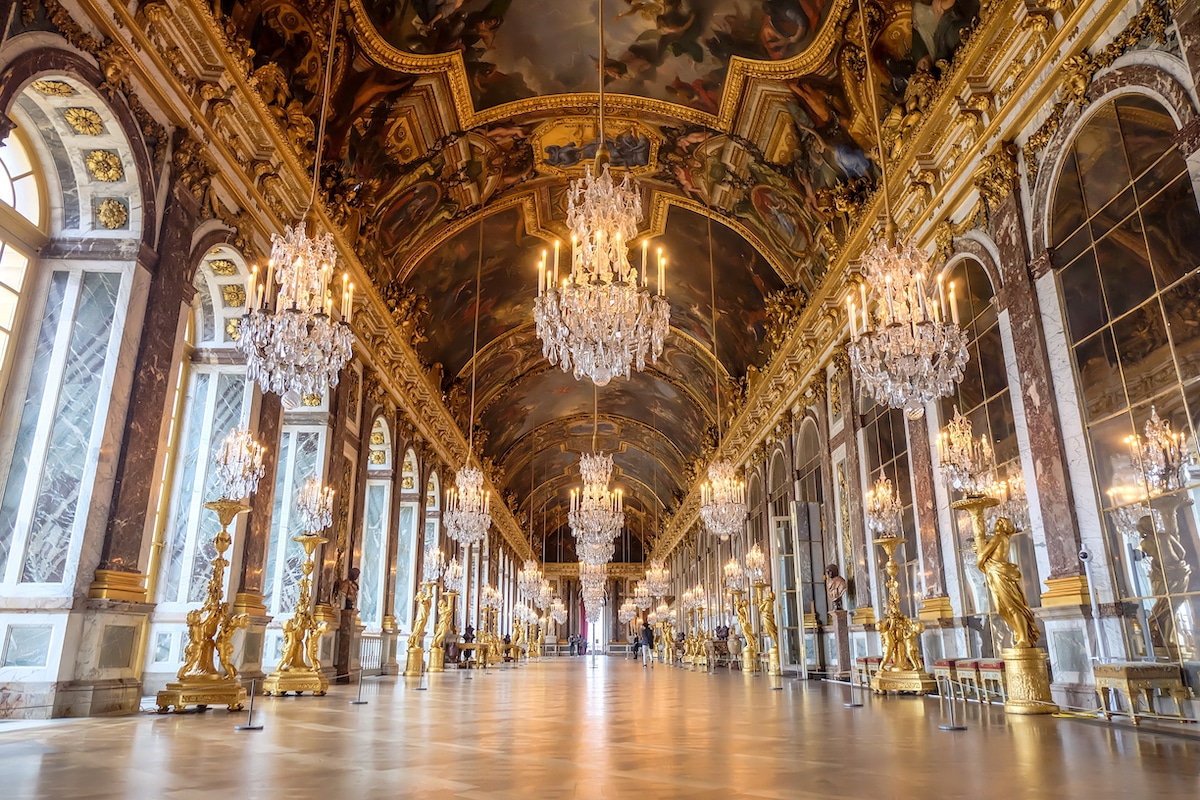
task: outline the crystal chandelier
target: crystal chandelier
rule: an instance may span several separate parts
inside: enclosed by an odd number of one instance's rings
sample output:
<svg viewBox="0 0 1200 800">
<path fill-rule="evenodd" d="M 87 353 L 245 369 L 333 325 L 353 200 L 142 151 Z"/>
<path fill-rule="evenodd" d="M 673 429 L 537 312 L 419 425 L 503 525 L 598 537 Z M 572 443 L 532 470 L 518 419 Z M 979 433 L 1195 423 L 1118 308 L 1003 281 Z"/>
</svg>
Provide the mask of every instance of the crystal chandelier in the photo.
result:
<svg viewBox="0 0 1200 800">
<path fill-rule="evenodd" d="M 296 506 L 298 511 L 301 528 L 306 534 L 315 535 L 332 525 L 332 515 L 334 490 L 330 487 L 325 486 L 313 475 L 302 485 L 297 495 Z"/>
<path fill-rule="evenodd" d="M 481 592 L 480 604 L 483 608 L 494 610 L 500 607 L 502 598 L 499 591 L 489 584 L 484 586 Z"/>
<path fill-rule="evenodd" d="M 867 494 L 865 519 L 868 529 L 877 538 L 894 538 L 897 534 L 903 507 L 890 479 L 881 475 Z"/>
<path fill-rule="evenodd" d="M 556 625 L 563 625 L 567 621 L 568 615 L 566 608 L 561 598 L 555 597 L 551 604 L 550 616 L 554 621 Z"/>
<path fill-rule="evenodd" d="M 1169 420 L 1162 420 L 1152 404 L 1151 415 L 1144 427 L 1144 437 L 1135 434 L 1125 438 L 1132 455 L 1135 480 L 1145 485 L 1150 497 L 1156 497 L 1179 489 L 1187 484 L 1186 468 L 1195 460 L 1188 448 L 1186 432 L 1175 432 Z"/>
<path fill-rule="evenodd" d="M 650 567 L 646 572 L 646 578 L 644 584 L 649 594 L 656 598 L 661 598 L 666 596 L 670 588 L 669 584 L 670 572 L 664 565 L 662 561 L 657 559 L 651 559 Z"/>
<path fill-rule="evenodd" d="M 766 557 L 756 542 L 745 556 L 745 564 L 750 580 L 755 583 L 763 582 L 766 566 Z"/>
<path fill-rule="evenodd" d="M 720 460 L 710 464 L 708 471 L 709 481 L 701 486 L 701 516 L 709 532 L 720 537 L 724 541 L 742 528 L 748 513 L 745 501 L 745 483 L 736 478 L 734 465 L 729 460 Z"/>
<path fill-rule="evenodd" d="M 257 267 L 252 271 L 246 288 L 247 312 L 242 318 L 234 346 L 245 355 L 248 379 L 258 382 L 264 392 L 278 393 L 286 408 L 297 408 L 305 396 L 323 393 L 338 383 L 340 372 L 351 357 L 355 338 L 350 329 L 354 288 L 344 273 L 341 302 L 342 321 L 332 320 L 332 297 L 328 286 L 336 269 L 337 255 L 331 232 L 313 238 L 308 236 L 303 215 L 295 227 L 285 226 L 284 236 L 273 234 L 265 285 L 258 283 Z M 338 11 L 335 6 L 321 105 L 321 114 L 309 208 L 314 204 L 320 177 Z"/>
<path fill-rule="evenodd" d="M 939 470 L 943 480 L 953 489 L 971 497 L 979 497 L 985 494 L 993 481 L 992 474 L 995 468 L 993 449 L 987 435 L 974 439 L 971 420 L 963 417 L 956 407 L 954 418 L 939 433 L 937 444 Z"/>
<path fill-rule="evenodd" d="M 531 599 L 536 597 L 541 588 L 542 582 L 542 573 L 538 566 L 537 562 L 531 559 L 527 559 L 518 573 L 517 579 L 518 589 L 521 594 Z"/>
<path fill-rule="evenodd" d="M 443 576 L 443 584 L 446 591 L 461 592 L 463 587 L 464 571 L 463 567 L 455 556 L 446 567 Z"/>
<path fill-rule="evenodd" d="M 610 491 L 608 485 L 612 470 L 612 456 L 600 453 L 582 455 L 580 462 L 580 470 L 584 485 L 580 490 L 571 490 L 570 499 L 569 523 L 576 540 L 577 550 L 582 561 L 593 564 L 604 564 L 610 560 L 615 548 L 615 540 L 624 526 L 623 495 L 621 490 Z"/>
<path fill-rule="evenodd" d="M 962 378 L 967 356 L 967 337 L 958 325 L 958 313 L 950 284 L 952 322 L 946 322 L 946 306 L 942 283 L 938 280 L 938 302 L 929 294 L 928 265 L 924 255 L 909 242 L 897 242 L 888 187 L 888 172 L 875 91 L 867 91 L 879 150 L 880 181 L 886 216 L 885 235 L 864 255 L 862 263 L 866 283 L 861 285 L 861 331 L 853 297 L 847 299 L 852 339 L 848 347 L 851 368 L 861 390 L 889 408 L 901 408 L 911 420 L 923 416 L 926 403 L 949 394 Z M 864 50 L 870 50 L 865 13 L 859 0 L 858 14 Z M 868 293 L 876 298 L 877 318 L 874 329 L 868 311 Z M 866 86 L 875 87 L 870 58 L 866 60 Z"/>
<path fill-rule="evenodd" d="M 488 531 L 491 522 L 490 511 L 490 492 L 483 489 L 483 474 L 479 469 L 472 467 L 464 467 L 456 472 L 455 486 L 446 491 L 446 510 L 444 516 L 447 535 L 453 540 L 465 546 L 474 544 L 482 540 Z"/>
<path fill-rule="evenodd" d="M 863 257 L 862 268 L 866 283 L 860 285 L 862 307 L 861 320 L 853 298 L 848 299 L 852 341 L 848 349 L 851 366 L 862 390 L 883 406 L 903 409 L 908 418 L 917 419 L 924 415 L 925 403 L 950 394 L 961 379 L 967 359 L 967 335 L 959 326 L 953 281 L 949 288 L 949 306 L 952 322 L 945 321 L 946 296 L 939 278 L 937 300 L 928 294 L 928 266 L 924 255 L 909 242 L 897 243 L 890 234 L 879 240 Z M 876 323 L 873 328 L 868 309 L 868 284 L 872 295 L 878 294 Z"/>
<path fill-rule="evenodd" d="M 440 548 L 435 548 L 426 552 L 423 562 L 422 580 L 428 582 L 436 582 L 441 576 L 446 567 L 444 555 Z"/>
<path fill-rule="evenodd" d="M 484 491 L 484 476 L 480 469 L 471 465 L 474 449 L 473 442 L 476 387 L 476 371 L 483 251 L 483 223 L 481 218 L 479 225 L 478 258 L 477 265 L 472 356 L 472 373 L 470 409 L 468 421 L 468 445 L 466 463 L 456 472 L 455 487 L 447 490 L 446 512 L 443 517 L 448 537 L 463 545 L 469 546 L 482 540 L 487 533 L 491 523 L 490 508 L 490 491 Z"/>
<path fill-rule="evenodd" d="M 551 605 L 553 597 L 553 590 L 549 581 L 543 578 L 534 597 L 534 604 L 540 609 L 544 610 Z"/>
<path fill-rule="evenodd" d="M 637 607 L 644 611 L 650 607 L 652 601 L 648 590 L 643 582 L 640 581 L 635 584 L 633 592 L 633 600 Z"/>
<path fill-rule="evenodd" d="M 664 293 L 664 263 L 659 252 L 657 294 L 651 298 L 648 288 L 647 243 L 643 242 L 640 282 L 637 270 L 629 264 L 628 249 L 643 218 L 640 192 L 627 174 L 619 185 L 610 174 L 604 123 L 604 57 L 599 58 L 599 119 L 595 174 L 589 166 L 582 179 L 573 180 L 569 187 L 567 224 L 572 233 L 570 274 L 560 283 L 558 273 L 559 246 L 556 242 L 552 267 L 541 261 L 538 271 L 538 295 L 535 301 L 535 325 L 546 358 L 580 379 L 586 376 L 601 387 L 617 376 L 629 377 L 631 368 L 644 369 L 647 354 L 656 362 L 670 326 L 670 307 Z M 599 11 L 600 53 L 604 53 L 603 3 Z"/>
<path fill-rule="evenodd" d="M 254 493 L 265 471 L 263 460 L 265 448 L 254 440 L 250 431 L 245 429 L 233 429 L 222 442 L 215 457 L 216 487 L 219 497 L 230 500 L 240 500 Z"/>
<path fill-rule="evenodd" d="M 737 479 L 734 464 L 725 458 L 711 462 L 708 468 L 708 482 L 701 485 L 701 504 L 700 513 L 707 530 L 724 541 L 742 529 L 748 514 L 745 498 L 744 483 Z M 721 452 L 722 432 L 720 384 L 717 353 L 717 298 L 715 290 L 715 267 L 713 253 L 711 212 L 706 218 L 711 299 L 711 325 L 713 341 L 713 372 L 717 435 L 717 453 Z"/>
<path fill-rule="evenodd" d="M 740 591 L 744 589 L 746 584 L 746 576 L 741 564 L 736 558 L 731 558 L 723 567 L 726 586 L 731 590 L 736 591 Z"/>
<path fill-rule="evenodd" d="M 632 622 L 637 615 L 638 609 L 631 599 L 627 598 L 623 602 L 618 611 L 618 620 L 623 625 Z"/>
</svg>

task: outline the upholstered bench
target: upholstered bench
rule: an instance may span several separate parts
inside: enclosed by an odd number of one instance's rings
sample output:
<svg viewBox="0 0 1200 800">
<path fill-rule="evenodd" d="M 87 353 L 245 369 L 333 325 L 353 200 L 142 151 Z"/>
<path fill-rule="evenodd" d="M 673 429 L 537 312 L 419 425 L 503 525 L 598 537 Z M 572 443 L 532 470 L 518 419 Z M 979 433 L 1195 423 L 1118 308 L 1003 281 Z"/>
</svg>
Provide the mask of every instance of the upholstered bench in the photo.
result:
<svg viewBox="0 0 1200 800">
<path fill-rule="evenodd" d="M 979 700 L 983 699 L 980 688 L 979 665 L 979 659 L 956 659 L 954 663 L 955 676 L 963 701 L 969 697 Z"/>
<path fill-rule="evenodd" d="M 934 662 L 934 676 L 937 683 L 939 696 L 948 696 L 953 698 L 957 695 L 953 685 L 954 677 L 954 659 L 941 659 Z"/>
<path fill-rule="evenodd" d="M 1002 702 L 1007 700 L 1005 670 L 1004 660 L 996 659 L 978 661 L 978 673 L 983 694 L 983 700 L 990 702 L 992 698 L 997 698 Z"/>
</svg>

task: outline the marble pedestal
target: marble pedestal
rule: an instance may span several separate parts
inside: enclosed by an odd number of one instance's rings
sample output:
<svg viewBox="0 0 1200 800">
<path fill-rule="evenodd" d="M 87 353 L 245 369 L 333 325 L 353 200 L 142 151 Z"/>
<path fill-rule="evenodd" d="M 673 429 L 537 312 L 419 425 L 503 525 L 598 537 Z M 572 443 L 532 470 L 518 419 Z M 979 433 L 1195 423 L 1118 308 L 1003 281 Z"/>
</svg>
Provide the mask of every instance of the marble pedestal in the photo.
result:
<svg viewBox="0 0 1200 800">
<path fill-rule="evenodd" d="M 928 694 L 937 693 L 937 684 L 933 676 L 923 670 L 903 670 L 881 669 L 871 680 L 871 688 L 876 694 L 895 693 Z"/>
<path fill-rule="evenodd" d="M 830 612 L 834 636 L 833 643 L 837 667 L 833 673 L 834 677 L 841 679 L 848 678 L 851 674 L 853 660 L 850 647 L 850 626 L 849 613 L 843 610 Z"/>
</svg>

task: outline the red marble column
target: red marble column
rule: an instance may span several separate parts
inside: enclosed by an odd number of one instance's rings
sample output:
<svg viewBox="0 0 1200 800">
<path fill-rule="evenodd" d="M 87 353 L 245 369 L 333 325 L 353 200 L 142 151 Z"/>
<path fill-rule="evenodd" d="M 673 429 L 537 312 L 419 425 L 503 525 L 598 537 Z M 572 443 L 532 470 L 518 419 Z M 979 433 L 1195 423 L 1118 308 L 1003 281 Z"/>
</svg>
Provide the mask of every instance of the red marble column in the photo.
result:
<svg viewBox="0 0 1200 800">
<path fill-rule="evenodd" d="M 908 431 L 910 467 L 912 471 L 912 484 L 917 515 L 918 534 L 926 598 L 946 596 L 945 567 L 938 523 L 932 459 L 927 416 L 916 420 L 906 419 Z"/>
<path fill-rule="evenodd" d="M 250 500 L 242 553 L 242 561 L 236 591 L 235 610 L 239 612 L 254 612 L 265 616 L 266 610 L 262 605 L 265 572 L 274 504 L 274 496 L 282 430 L 282 407 L 278 394 L 268 393 L 261 396 L 255 435 L 256 440 L 265 447 L 264 460 L 264 476 Z"/>
<path fill-rule="evenodd" d="M 989 231 L 999 251 L 1003 286 L 996 297 L 998 307 L 1008 312 L 1035 475 L 1036 487 L 1051 573 L 1044 580 L 1076 579 L 1083 574 L 1077 555 L 1080 542 L 1073 495 L 1070 483 L 1042 321 L 1042 313 L 1034 281 L 1049 268 L 1050 258 L 1042 256 L 1039 267 L 1031 266 L 1021 208 L 1015 191 L 989 209 Z"/>
<path fill-rule="evenodd" d="M 120 455 L 117 462 L 112 500 L 95 584 L 91 588 L 91 596 L 146 600 L 144 586 L 140 589 L 141 597 L 122 596 L 118 582 L 135 595 L 139 589 L 112 573 L 138 574 L 144 567 L 140 562 L 141 547 L 153 518 L 152 507 L 157 486 L 156 472 L 165 425 L 169 425 L 173 367 L 181 350 L 179 330 L 195 292 L 193 285 L 196 262 L 191 253 L 192 234 L 200 210 L 196 198 L 181 184 L 176 182 L 168 199 L 157 260 L 149 284 L 147 302 Z"/>
</svg>

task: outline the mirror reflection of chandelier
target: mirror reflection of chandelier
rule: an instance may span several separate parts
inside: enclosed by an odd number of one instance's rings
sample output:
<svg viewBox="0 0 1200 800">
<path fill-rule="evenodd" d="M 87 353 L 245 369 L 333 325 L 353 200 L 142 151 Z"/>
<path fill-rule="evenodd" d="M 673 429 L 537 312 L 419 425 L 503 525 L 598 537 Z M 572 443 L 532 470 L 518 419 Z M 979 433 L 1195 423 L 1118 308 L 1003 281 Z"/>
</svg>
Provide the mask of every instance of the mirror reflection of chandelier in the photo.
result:
<svg viewBox="0 0 1200 800">
<path fill-rule="evenodd" d="M 879 163 L 886 220 L 885 234 L 863 255 L 862 270 L 866 283 L 860 285 L 861 312 L 852 297 L 847 299 L 851 334 L 848 355 L 860 389 L 882 405 L 903 410 L 910 419 L 922 418 L 926 403 L 949 394 L 962 378 L 967 357 L 967 337 L 958 324 L 958 314 L 951 283 L 949 309 L 953 321 L 946 321 L 947 304 L 942 282 L 937 280 L 937 297 L 932 296 L 927 259 L 911 242 L 898 240 L 888 190 L 888 171 L 878 115 L 875 84 L 869 57 L 866 61 L 866 80 L 879 151 Z M 864 11 L 860 0 L 858 12 L 864 48 L 870 50 Z M 873 325 L 868 309 L 873 299 L 877 310 Z"/>
<path fill-rule="evenodd" d="M 643 218 L 640 192 L 627 174 L 619 184 L 612 178 L 606 144 L 604 120 L 604 55 L 599 58 L 598 146 L 594 172 L 588 167 L 583 178 L 572 181 L 569 188 L 567 224 L 572 233 L 570 272 L 560 283 L 558 273 L 559 245 L 555 245 L 553 265 L 539 263 L 538 294 L 535 303 L 535 322 L 545 358 L 581 379 L 585 376 L 601 387 L 617 376 L 629 377 L 631 368 L 644 369 L 646 356 L 657 362 L 670 324 L 670 307 L 664 293 L 664 263 L 660 252 L 657 265 L 657 294 L 652 297 L 648 288 L 647 243 L 643 241 L 640 280 L 637 270 L 629 263 L 628 251 Z M 604 53 L 603 2 L 599 11 L 600 53 Z"/>
<path fill-rule="evenodd" d="M 344 274 L 341 299 L 342 322 L 332 320 L 333 301 L 329 286 L 337 265 L 337 253 L 330 233 L 309 237 L 304 219 L 315 200 L 319 182 L 336 27 L 339 16 L 335 7 L 326 70 L 312 191 L 308 207 L 295 227 L 285 226 L 284 235 L 272 234 L 272 247 L 264 284 L 258 282 L 257 267 L 251 273 L 247 288 L 247 313 L 242 317 L 235 343 L 236 349 L 245 355 L 248 379 L 258 382 L 264 392 L 277 393 L 287 409 L 298 408 L 306 395 L 321 395 L 338 383 L 340 373 L 351 357 L 355 338 L 348 325 L 352 317 L 353 287 Z"/>
<path fill-rule="evenodd" d="M 1160 419 L 1155 406 L 1151 406 L 1151 415 L 1144 427 L 1144 436 L 1132 435 L 1125 439 L 1130 448 L 1136 481 L 1145 485 L 1147 491 L 1152 498 L 1175 491 L 1186 485 L 1186 468 L 1194 460 L 1188 448 L 1186 432 L 1175 432 L 1169 420 Z"/>
</svg>

